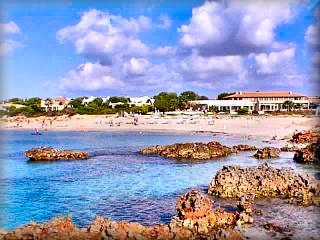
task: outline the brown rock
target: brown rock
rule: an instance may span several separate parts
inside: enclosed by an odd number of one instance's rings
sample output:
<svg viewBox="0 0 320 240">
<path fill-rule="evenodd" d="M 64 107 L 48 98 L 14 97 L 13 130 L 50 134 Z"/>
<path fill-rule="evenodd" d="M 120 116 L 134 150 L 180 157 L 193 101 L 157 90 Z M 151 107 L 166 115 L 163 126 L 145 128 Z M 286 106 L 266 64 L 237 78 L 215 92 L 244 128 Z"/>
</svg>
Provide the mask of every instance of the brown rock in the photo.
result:
<svg viewBox="0 0 320 240">
<path fill-rule="evenodd" d="M 60 150 L 50 147 L 46 147 L 44 148 L 34 148 L 29 150 L 25 152 L 26 157 L 27 157 L 32 161 L 47 161 L 66 160 L 85 159 L 89 159 L 89 154 L 86 152 L 75 151 L 65 150 Z"/>
<path fill-rule="evenodd" d="M 224 166 L 216 175 L 212 180 L 209 186 L 209 193 L 215 196 L 226 198 L 234 198 L 248 194 L 254 195 L 257 197 L 277 197 L 292 198 L 291 202 L 302 204 L 320 204 L 320 182 L 315 179 L 315 178 L 308 175 L 302 175 L 294 173 L 291 169 L 285 168 L 278 169 L 272 167 L 267 164 L 263 164 L 257 167 L 253 167 L 243 168 L 239 166 Z"/>
<path fill-rule="evenodd" d="M 258 159 L 263 159 L 278 158 L 280 153 L 280 150 L 276 148 L 266 147 L 267 148 L 259 149 L 257 151 L 253 156 Z"/>
<path fill-rule="evenodd" d="M 293 158 L 296 162 L 303 163 L 320 163 L 320 139 L 317 139 L 319 140 L 315 143 L 312 143 L 308 145 L 308 146 L 297 151 L 296 152 Z"/>
<path fill-rule="evenodd" d="M 309 131 L 301 131 L 303 132 L 298 132 L 293 134 L 292 139 L 291 137 L 290 142 L 301 144 L 299 143 L 312 143 L 317 142 L 320 137 L 320 136 L 319 132 Z"/>
</svg>

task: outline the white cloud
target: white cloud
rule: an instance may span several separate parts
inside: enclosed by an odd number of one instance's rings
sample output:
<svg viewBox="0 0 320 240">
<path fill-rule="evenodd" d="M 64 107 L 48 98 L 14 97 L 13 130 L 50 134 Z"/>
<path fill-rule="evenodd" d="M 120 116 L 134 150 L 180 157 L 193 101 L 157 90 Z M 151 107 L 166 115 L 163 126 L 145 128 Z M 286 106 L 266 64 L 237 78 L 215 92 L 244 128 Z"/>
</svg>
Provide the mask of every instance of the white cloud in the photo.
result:
<svg viewBox="0 0 320 240">
<path fill-rule="evenodd" d="M 176 50 L 175 47 L 169 46 L 165 46 L 163 47 L 159 47 L 154 50 L 154 55 L 161 57 L 174 56 L 176 54 Z"/>
<path fill-rule="evenodd" d="M 0 56 L 9 56 L 14 50 L 23 46 L 20 42 L 13 40 L 7 39 L 9 40 L 4 40 L 4 41 L 0 43 Z"/>
<path fill-rule="evenodd" d="M 309 48 L 311 56 L 311 62 L 310 60 L 311 68 L 311 80 L 316 84 L 313 84 L 318 86 L 316 87 L 319 87 L 320 75 L 320 70 L 319 72 L 320 66 L 320 45 L 319 41 L 320 31 L 320 22 L 319 24 L 320 18 L 320 8 L 318 5 L 315 10 L 315 23 L 310 25 L 307 29 L 305 33 L 305 40 Z"/>
<path fill-rule="evenodd" d="M 135 18 L 126 19 L 120 16 L 111 15 L 107 13 L 96 10 L 91 10 L 83 14 L 79 23 L 73 26 L 68 26 L 57 32 L 57 37 L 61 42 L 70 41 L 75 44 L 76 52 L 90 58 L 97 59 L 104 64 L 111 64 L 114 56 L 120 57 L 127 56 L 134 57 L 144 56 L 149 53 L 149 49 L 138 37 L 137 33 L 151 28 L 151 21 L 149 18 L 142 16 Z"/>
<path fill-rule="evenodd" d="M 290 48 L 279 52 L 272 52 L 268 54 L 262 53 L 263 54 L 258 54 L 254 56 L 257 66 L 257 73 L 260 74 L 271 74 L 284 72 L 288 70 L 293 63 L 294 58 L 295 54 L 295 50 L 294 48 Z"/>
<path fill-rule="evenodd" d="M 1 39 L 0 46 L 0 56 L 9 56 L 14 50 L 23 46 L 19 41 L 12 39 L 15 35 L 18 35 L 21 31 L 17 24 L 15 22 L 11 21 L 12 22 L 4 23 L 0 24 L 0 35 Z"/>
<path fill-rule="evenodd" d="M 12 21 L 8 23 L 4 23 L 0 24 L 0 34 L 3 35 L 16 34 L 20 33 L 20 29 L 16 23 Z"/>
<path fill-rule="evenodd" d="M 88 62 L 78 66 L 77 70 L 72 70 L 68 72 L 66 76 L 61 81 L 60 85 L 61 89 L 66 90 L 82 90 L 91 91 L 103 89 L 116 89 L 123 86 L 124 84 L 123 82 L 114 78 L 111 71 L 110 67 L 101 65 L 97 63 L 92 63 Z"/>
<path fill-rule="evenodd" d="M 127 76 L 138 76 L 147 74 L 147 72 L 150 66 L 150 64 L 148 60 L 143 58 L 131 58 L 130 60 L 123 65 L 123 73 Z"/>
<path fill-rule="evenodd" d="M 252 1 L 244 2 L 240 0 L 232 0 L 227 3 L 225 1 L 217 2 L 206 2 L 201 6 L 192 10 L 192 16 L 189 24 L 180 26 L 179 31 L 181 34 L 180 43 L 183 48 L 197 49 L 201 55 L 246 55 L 253 52 L 257 53 L 265 51 L 269 48 L 281 45 L 276 41 L 274 32 L 276 28 L 281 24 L 287 23 L 293 16 L 292 5 L 296 1 Z"/>
</svg>

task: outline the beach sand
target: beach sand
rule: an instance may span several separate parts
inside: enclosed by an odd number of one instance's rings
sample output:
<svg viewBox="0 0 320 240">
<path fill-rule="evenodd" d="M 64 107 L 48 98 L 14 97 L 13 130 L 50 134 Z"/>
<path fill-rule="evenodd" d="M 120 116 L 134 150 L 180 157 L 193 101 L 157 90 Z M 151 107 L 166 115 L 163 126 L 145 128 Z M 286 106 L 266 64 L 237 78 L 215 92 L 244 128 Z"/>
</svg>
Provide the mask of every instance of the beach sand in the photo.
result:
<svg viewBox="0 0 320 240">
<path fill-rule="evenodd" d="M 164 117 L 164 118 L 149 116 L 138 116 L 138 124 L 135 126 L 133 117 L 121 117 L 101 115 L 77 115 L 70 117 L 66 116 L 52 117 L 24 118 L 20 117 L 12 117 L 1 120 L 1 129 L 28 129 L 34 132 L 36 128 L 40 131 L 54 131 L 58 130 L 79 131 L 139 131 L 143 132 L 152 131 L 159 131 L 178 132 L 182 131 L 203 132 L 225 133 L 230 134 L 237 134 L 249 136 L 259 136 L 269 139 L 275 136 L 279 139 L 291 135 L 294 131 L 298 131 L 315 129 L 319 129 L 319 122 L 320 118 L 315 116 L 289 116 L 285 115 L 279 116 L 214 116 L 194 118 L 186 116 L 182 117 Z"/>
</svg>

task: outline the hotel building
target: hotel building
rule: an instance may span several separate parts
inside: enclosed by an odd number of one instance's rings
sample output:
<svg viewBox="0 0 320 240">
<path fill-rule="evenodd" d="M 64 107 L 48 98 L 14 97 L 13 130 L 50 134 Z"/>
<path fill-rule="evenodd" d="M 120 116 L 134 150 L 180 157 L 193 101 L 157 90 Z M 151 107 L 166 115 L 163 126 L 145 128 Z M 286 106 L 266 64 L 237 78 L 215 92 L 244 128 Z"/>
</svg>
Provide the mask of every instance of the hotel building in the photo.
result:
<svg viewBox="0 0 320 240">
<path fill-rule="evenodd" d="M 307 97 L 303 95 L 294 93 L 292 91 L 274 92 L 264 92 L 260 91 L 252 92 L 243 92 L 241 91 L 234 94 L 225 97 L 224 100 L 203 100 L 191 101 L 191 103 L 201 105 L 207 108 L 211 106 L 215 106 L 219 111 L 224 111 L 235 112 L 240 109 L 246 107 L 250 111 L 277 111 L 288 110 L 284 103 L 288 100 L 300 108 L 305 109 L 309 109 L 309 101 Z"/>
</svg>

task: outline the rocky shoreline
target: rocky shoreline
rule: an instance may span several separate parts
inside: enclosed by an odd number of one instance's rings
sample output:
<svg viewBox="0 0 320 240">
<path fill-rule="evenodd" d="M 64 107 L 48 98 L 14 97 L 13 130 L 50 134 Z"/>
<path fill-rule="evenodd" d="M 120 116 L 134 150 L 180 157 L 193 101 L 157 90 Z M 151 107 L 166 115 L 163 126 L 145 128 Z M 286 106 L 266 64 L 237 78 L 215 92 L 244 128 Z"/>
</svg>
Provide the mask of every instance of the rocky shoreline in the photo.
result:
<svg viewBox="0 0 320 240">
<path fill-rule="evenodd" d="M 176 205 L 177 215 L 171 219 L 169 224 L 156 225 L 148 227 L 137 223 L 131 223 L 123 221 L 118 222 L 107 218 L 97 217 L 94 223 L 85 228 L 79 228 L 74 225 L 69 217 L 55 219 L 45 224 L 30 223 L 11 232 L 5 233 L 0 233 L 0 240 L 11 240 L 16 239 L 20 240 L 35 239 L 75 239 L 79 240 L 90 239 L 159 239 L 167 240 L 174 239 L 180 240 L 187 239 L 243 239 L 242 235 L 239 231 L 235 230 L 236 224 L 252 223 L 252 218 L 244 217 L 250 210 L 251 205 L 245 204 L 246 201 L 240 201 L 237 212 L 225 212 L 224 210 L 212 208 L 213 202 L 209 197 L 196 190 L 192 190 L 179 198 Z"/>
<path fill-rule="evenodd" d="M 279 197 L 289 199 L 289 202 L 305 205 L 320 205 L 320 182 L 312 176 L 297 174 L 291 169 L 287 168 L 274 168 L 266 163 L 256 167 L 251 167 L 243 168 L 239 166 L 225 166 L 220 170 L 217 173 L 210 183 L 208 193 L 221 198 L 236 198 L 240 196 L 248 194 L 253 195 L 256 197 Z"/>
</svg>

